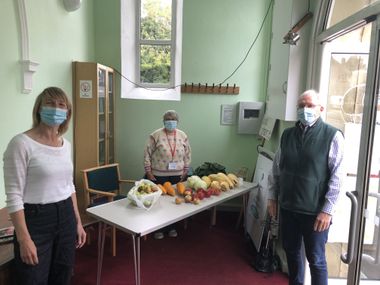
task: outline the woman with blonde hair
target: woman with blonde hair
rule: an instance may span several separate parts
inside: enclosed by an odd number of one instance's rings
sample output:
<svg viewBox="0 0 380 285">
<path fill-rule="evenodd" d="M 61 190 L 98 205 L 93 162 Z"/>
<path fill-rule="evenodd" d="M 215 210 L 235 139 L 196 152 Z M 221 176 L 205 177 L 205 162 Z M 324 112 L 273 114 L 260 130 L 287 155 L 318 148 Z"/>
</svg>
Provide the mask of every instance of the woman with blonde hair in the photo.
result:
<svg viewBox="0 0 380 285">
<path fill-rule="evenodd" d="M 70 284 L 74 262 L 75 249 L 84 246 L 86 235 L 79 214 L 73 180 L 73 165 L 71 159 L 71 144 L 62 135 L 67 131 L 71 117 L 72 107 L 68 97 L 62 89 L 55 87 L 48 87 L 36 99 L 33 110 L 33 124 L 31 129 L 12 138 L 4 154 L 4 177 L 7 208 L 15 228 L 14 247 L 16 284 Z"/>
</svg>

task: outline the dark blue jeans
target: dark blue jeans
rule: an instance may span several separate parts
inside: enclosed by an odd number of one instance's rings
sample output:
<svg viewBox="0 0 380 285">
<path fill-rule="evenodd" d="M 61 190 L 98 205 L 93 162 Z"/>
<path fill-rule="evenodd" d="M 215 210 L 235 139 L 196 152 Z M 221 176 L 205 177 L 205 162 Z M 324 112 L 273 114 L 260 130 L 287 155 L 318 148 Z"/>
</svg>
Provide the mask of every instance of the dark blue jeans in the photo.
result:
<svg viewBox="0 0 380 285">
<path fill-rule="evenodd" d="M 20 257 L 20 249 L 15 236 L 14 242 L 15 266 L 15 273 L 16 284 L 29 285 L 54 285 L 69 285 L 73 271 L 76 239 L 76 221 L 71 197 L 65 200 L 56 203 L 46 204 L 24 204 L 24 210 L 27 227 L 33 241 L 37 249 L 39 263 L 34 266 L 23 263 Z"/>
<path fill-rule="evenodd" d="M 325 254 L 325 247 L 328 237 L 328 229 L 322 232 L 316 232 L 313 228 L 316 216 L 312 215 L 306 215 L 288 211 L 281 209 L 280 217 L 281 225 L 281 232 L 283 247 L 285 251 L 288 263 L 289 279 L 289 285 L 299 285 L 304 283 L 304 274 L 305 270 L 304 263 L 304 257 L 302 253 L 302 240 L 304 243 L 306 257 L 309 263 L 312 285 L 328 285 L 328 279 L 327 266 Z"/>
</svg>

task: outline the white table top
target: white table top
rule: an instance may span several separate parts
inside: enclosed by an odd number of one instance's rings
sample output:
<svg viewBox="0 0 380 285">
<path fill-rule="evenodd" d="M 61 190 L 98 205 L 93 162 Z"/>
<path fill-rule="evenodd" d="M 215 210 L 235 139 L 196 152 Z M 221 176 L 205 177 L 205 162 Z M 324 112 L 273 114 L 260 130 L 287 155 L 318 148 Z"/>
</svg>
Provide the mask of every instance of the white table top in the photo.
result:
<svg viewBox="0 0 380 285">
<path fill-rule="evenodd" d="M 92 216 L 110 225 L 112 225 L 128 233 L 139 235 L 145 235 L 176 222 L 191 216 L 202 211 L 244 194 L 252 190 L 257 183 L 243 182 L 243 185 L 225 192 L 221 192 L 220 196 L 212 196 L 209 198 L 205 198 L 197 205 L 190 203 L 183 203 L 179 205 L 175 204 L 175 197 L 166 195 L 160 197 L 156 204 L 149 210 L 140 209 L 133 205 L 129 199 L 124 199 L 89 208 L 86 211 Z"/>
</svg>

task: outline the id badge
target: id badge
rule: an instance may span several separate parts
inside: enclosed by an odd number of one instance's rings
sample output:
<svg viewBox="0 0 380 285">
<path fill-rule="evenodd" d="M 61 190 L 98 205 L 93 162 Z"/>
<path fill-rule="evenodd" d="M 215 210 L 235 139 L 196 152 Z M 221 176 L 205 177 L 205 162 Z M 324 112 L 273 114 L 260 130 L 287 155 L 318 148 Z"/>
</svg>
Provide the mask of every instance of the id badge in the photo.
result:
<svg viewBox="0 0 380 285">
<path fill-rule="evenodd" d="M 169 162 L 168 166 L 168 170 L 176 170 L 176 164 L 178 163 L 174 162 Z"/>
</svg>

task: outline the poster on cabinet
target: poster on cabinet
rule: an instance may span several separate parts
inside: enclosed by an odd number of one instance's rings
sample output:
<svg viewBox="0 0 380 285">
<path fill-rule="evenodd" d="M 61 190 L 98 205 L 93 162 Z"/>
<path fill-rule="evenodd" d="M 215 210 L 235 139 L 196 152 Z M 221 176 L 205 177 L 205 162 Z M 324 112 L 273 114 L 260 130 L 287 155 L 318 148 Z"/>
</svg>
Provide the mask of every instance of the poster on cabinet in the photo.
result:
<svg viewBox="0 0 380 285">
<path fill-rule="evenodd" d="M 80 80 L 80 98 L 85 98 L 89 99 L 92 98 L 92 80 Z"/>
</svg>

